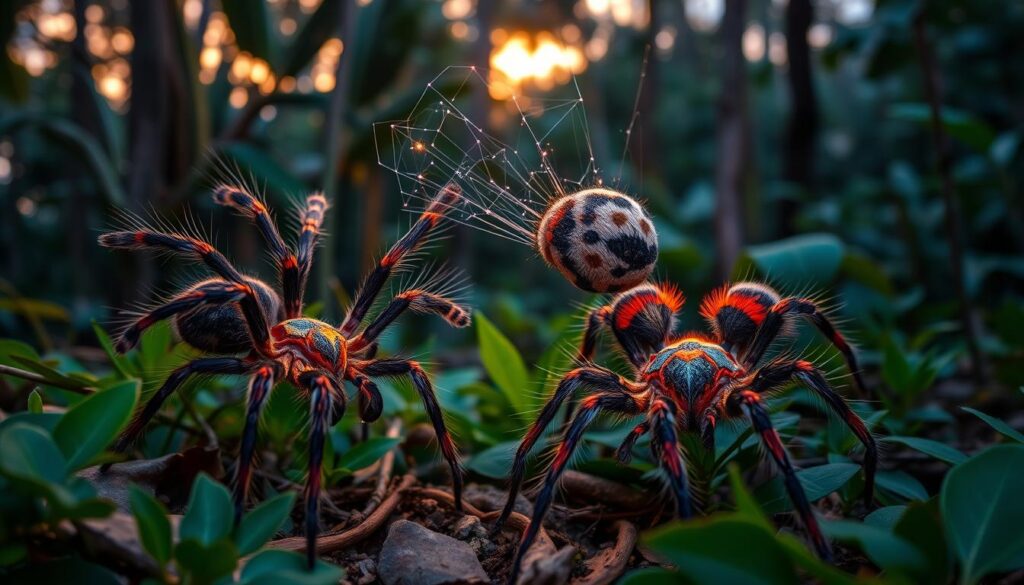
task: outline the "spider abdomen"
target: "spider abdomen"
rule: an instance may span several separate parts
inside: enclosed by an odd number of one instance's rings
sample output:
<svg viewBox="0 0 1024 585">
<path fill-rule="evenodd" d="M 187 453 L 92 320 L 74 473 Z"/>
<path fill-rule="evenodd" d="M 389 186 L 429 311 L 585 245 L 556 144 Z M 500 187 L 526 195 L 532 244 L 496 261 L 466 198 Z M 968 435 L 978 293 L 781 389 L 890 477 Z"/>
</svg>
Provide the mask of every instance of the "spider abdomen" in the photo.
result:
<svg viewBox="0 0 1024 585">
<path fill-rule="evenodd" d="M 204 352 L 234 354 L 247 352 L 253 350 L 253 342 L 244 318 L 237 303 L 202 305 L 174 317 L 172 323 L 174 328 L 181 340 Z M 280 319 L 282 303 L 277 294 L 266 284 L 254 278 L 247 278 L 246 281 L 256 294 L 258 302 L 266 314 Z M 210 279 L 193 285 L 188 291 L 197 291 L 207 284 L 225 282 L 219 279 Z"/>
<path fill-rule="evenodd" d="M 631 288 L 645 281 L 653 269 L 658 253 L 657 236 L 653 224 L 641 205 L 630 197 L 609 189 L 593 188 L 563 197 L 552 204 L 539 222 L 537 236 L 537 246 L 545 260 L 579 288 L 593 292 L 615 292 Z"/>
</svg>

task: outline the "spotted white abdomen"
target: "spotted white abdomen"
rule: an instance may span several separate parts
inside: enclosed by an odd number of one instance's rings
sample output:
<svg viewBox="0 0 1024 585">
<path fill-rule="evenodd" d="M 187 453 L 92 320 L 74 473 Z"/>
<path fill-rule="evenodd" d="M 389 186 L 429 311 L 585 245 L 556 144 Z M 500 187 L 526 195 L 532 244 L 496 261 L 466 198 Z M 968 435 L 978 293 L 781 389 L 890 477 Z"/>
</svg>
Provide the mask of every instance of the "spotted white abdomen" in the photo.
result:
<svg viewBox="0 0 1024 585">
<path fill-rule="evenodd" d="M 652 272 L 658 255 L 657 235 L 651 219 L 637 201 L 623 194 L 609 189 L 592 188 L 558 199 L 542 217 L 538 227 L 537 244 L 544 259 L 558 270 L 577 287 L 590 292 L 615 292 L 629 289 L 644 282 Z"/>
</svg>

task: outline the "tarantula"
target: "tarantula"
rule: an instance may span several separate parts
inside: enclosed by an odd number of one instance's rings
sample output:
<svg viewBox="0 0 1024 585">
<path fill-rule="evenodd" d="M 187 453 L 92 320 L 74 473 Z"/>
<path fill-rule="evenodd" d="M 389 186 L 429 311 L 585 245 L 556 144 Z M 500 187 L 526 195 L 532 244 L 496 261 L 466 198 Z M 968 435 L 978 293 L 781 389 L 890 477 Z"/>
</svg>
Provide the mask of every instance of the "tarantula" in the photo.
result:
<svg viewBox="0 0 1024 585">
<path fill-rule="evenodd" d="M 809 360 L 777 358 L 762 364 L 766 350 L 777 337 L 786 333 L 786 324 L 795 316 L 807 316 L 844 356 L 858 386 L 863 388 L 854 352 L 815 302 L 802 298 L 782 298 L 774 289 L 758 283 L 745 282 L 725 286 L 709 295 L 700 307 L 714 334 L 689 333 L 672 338 L 675 317 L 685 300 L 676 288 L 668 285 L 644 284 L 621 294 L 589 314 L 575 369 L 565 375 L 520 444 L 511 470 L 509 498 L 494 528 L 499 531 L 511 513 L 524 476 L 526 458 L 563 403 L 579 390 L 593 391 L 582 399 L 551 464 L 535 502 L 532 518 L 519 546 L 509 582 L 515 583 L 523 557 L 535 538 L 550 505 L 555 485 L 587 428 L 601 412 L 646 416 L 628 435 L 616 454 L 621 462 L 629 462 L 636 441 L 649 432 L 653 456 L 667 476 L 680 518 L 690 517 L 692 510 L 685 465 L 678 445 L 678 432 L 696 432 L 708 449 L 713 448 L 715 424 L 722 419 L 746 416 L 784 477 L 784 485 L 820 557 L 831 560 L 831 547 L 823 535 L 778 434 L 774 429 L 762 396 L 791 379 L 806 385 L 845 421 L 864 446 L 865 502 L 872 502 L 877 458 L 876 442 L 864 423 Z M 590 363 L 602 326 L 608 327 L 636 371 L 636 381 L 626 379 L 608 369 Z"/>
<path fill-rule="evenodd" d="M 234 485 L 235 523 L 241 517 L 249 487 L 259 415 L 276 381 L 287 379 L 309 398 L 312 407 L 309 434 L 309 475 L 304 494 L 306 550 L 310 568 L 315 562 L 322 460 L 325 434 L 342 416 L 346 407 L 345 380 L 358 388 L 358 411 L 363 422 L 372 422 L 381 416 L 383 401 L 373 377 L 408 375 L 421 398 L 451 470 L 456 507 L 461 508 L 462 473 L 456 449 L 447 430 L 429 378 L 417 362 L 403 359 L 375 359 L 378 336 L 406 309 L 440 316 L 456 328 L 470 324 L 469 311 L 427 287 L 401 291 L 360 333 L 360 325 L 390 275 L 417 249 L 461 195 L 457 187 L 449 186 L 440 192 L 403 237 L 390 248 L 364 282 L 340 327 L 302 316 L 303 295 L 319 233 L 329 203 L 320 193 L 308 197 L 301 215 L 301 228 L 294 253 L 283 241 L 264 203 L 243 188 L 219 186 L 212 195 L 215 203 L 233 208 L 254 221 L 268 244 L 281 278 L 281 296 L 262 281 L 242 274 L 213 246 L 197 237 L 176 233 L 163 233 L 145 227 L 103 234 L 98 241 L 107 248 L 152 249 L 179 255 L 201 262 L 217 276 L 193 285 L 134 321 L 121 335 L 115 348 L 122 353 L 134 347 L 145 328 L 169 317 L 181 339 L 202 351 L 224 356 L 198 358 L 172 372 L 115 444 L 115 451 L 124 452 L 166 400 L 192 374 L 250 374 L 246 415 Z"/>
</svg>

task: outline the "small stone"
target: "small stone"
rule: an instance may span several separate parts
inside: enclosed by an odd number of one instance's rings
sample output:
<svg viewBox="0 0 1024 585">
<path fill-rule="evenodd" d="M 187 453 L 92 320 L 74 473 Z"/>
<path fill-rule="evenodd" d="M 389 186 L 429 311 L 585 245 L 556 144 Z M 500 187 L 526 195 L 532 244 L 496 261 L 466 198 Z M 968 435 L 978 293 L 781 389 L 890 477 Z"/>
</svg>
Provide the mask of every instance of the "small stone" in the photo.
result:
<svg viewBox="0 0 1024 585">
<path fill-rule="evenodd" d="M 378 559 L 378 575 L 384 585 L 440 585 L 450 583 L 489 583 L 489 578 L 469 545 L 453 538 L 427 529 L 420 525 L 406 520 L 399 520 L 392 523 Z"/>
<path fill-rule="evenodd" d="M 461 518 L 454 526 L 454 537 L 460 540 L 467 540 L 473 537 L 485 537 L 487 534 L 487 530 L 482 524 L 479 518 L 475 516 L 467 515 Z"/>
</svg>

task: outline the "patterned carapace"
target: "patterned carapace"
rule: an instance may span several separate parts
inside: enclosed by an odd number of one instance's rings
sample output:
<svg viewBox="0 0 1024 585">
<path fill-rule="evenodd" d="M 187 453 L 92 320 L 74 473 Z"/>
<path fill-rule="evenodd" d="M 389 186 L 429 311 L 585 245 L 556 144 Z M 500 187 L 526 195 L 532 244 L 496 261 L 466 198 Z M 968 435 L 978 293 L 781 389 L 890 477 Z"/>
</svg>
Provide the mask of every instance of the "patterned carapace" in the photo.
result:
<svg viewBox="0 0 1024 585">
<path fill-rule="evenodd" d="M 712 329 L 712 334 L 691 333 L 674 337 L 675 316 L 684 302 L 681 294 L 673 286 L 644 284 L 614 297 L 611 302 L 590 312 L 577 360 L 577 368 L 565 375 L 518 448 L 512 468 L 510 496 L 495 528 L 500 528 L 511 513 L 524 477 L 526 458 L 565 402 L 572 417 L 535 501 L 533 515 L 519 547 L 509 582 L 515 583 L 522 559 L 535 538 L 552 500 L 555 485 L 586 430 L 601 412 L 645 417 L 625 438 L 617 453 L 620 461 L 628 462 L 638 439 L 650 432 L 652 456 L 669 480 L 679 517 L 691 516 L 692 507 L 684 461 L 680 449 L 678 432 L 697 433 L 708 448 L 713 450 L 715 425 L 722 419 L 744 417 L 749 421 L 782 475 L 786 489 L 820 557 L 831 559 L 831 548 L 823 535 L 780 438 L 773 426 L 762 396 L 791 380 L 799 382 L 824 399 L 824 403 L 841 417 L 864 446 L 865 502 L 872 503 L 877 456 L 876 442 L 864 423 L 811 362 L 799 359 L 764 359 L 770 343 L 785 333 L 787 321 L 798 315 L 806 316 L 844 356 L 857 386 L 863 391 L 856 358 L 851 348 L 814 301 L 802 298 L 785 298 L 763 284 L 747 282 L 726 286 L 709 295 L 701 305 L 701 313 Z M 632 381 L 591 362 L 601 329 L 609 328 L 636 372 Z M 582 389 L 590 392 L 574 408 L 573 395 Z"/>
<path fill-rule="evenodd" d="M 627 195 L 606 188 L 591 188 L 554 200 L 539 222 L 537 232 L 537 246 L 543 258 L 579 288 L 592 292 L 619 292 L 643 283 L 651 274 L 658 256 L 657 234 L 650 218 L 639 203 Z"/>
<path fill-rule="evenodd" d="M 373 377 L 408 375 L 421 398 L 451 470 L 456 506 L 461 509 L 462 474 L 456 449 L 448 433 L 429 378 L 417 362 L 403 359 L 376 359 L 377 337 L 406 310 L 438 315 L 457 328 L 469 325 L 469 312 L 443 295 L 441 279 L 427 279 L 428 285 L 402 291 L 360 332 L 361 323 L 391 274 L 418 248 L 461 196 L 457 187 L 447 186 L 424 211 L 407 233 L 388 251 L 367 278 L 340 326 L 302 316 L 303 294 L 328 201 L 318 193 L 307 198 L 294 252 L 285 244 L 264 203 L 243 188 L 226 186 L 216 189 L 213 200 L 251 218 L 261 232 L 278 267 L 282 294 L 259 280 L 242 274 L 210 244 L 190 234 L 161 232 L 144 225 L 100 236 L 100 244 L 110 248 L 150 249 L 177 254 L 205 264 L 217 277 L 199 282 L 136 319 L 120 336 L 116 348 L 123 353 L 136 345 L 143 330 L 167 318 L 183 341 L 202 351 L 223 356 L 198 358 L 172 372 L 115 444 L 115 451 L 124 452 L 161 408 L 163 402 L 193 374 L 244 374 L 250 376 L 246 415 L 235 478 L 235 522 L 240 519 L 248 492 L 260 413 L 276 381 L 286 379 L 307 396 L 311 403 L 309 474 L 304 497 L 307 557 L 310 567 L 315 563 L 322 461 L 326 431 L 344 414 L 347 398 L 343 387 L 346 380 L 358 389 L 358 410 L 364 423 L 379 419 L 384 403 Z"/>
</svg>

